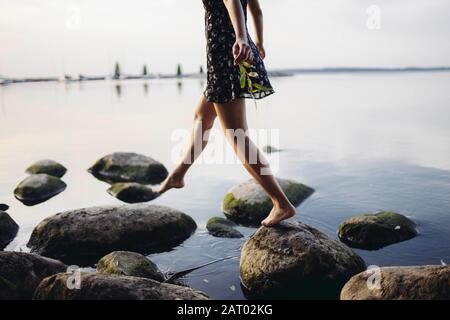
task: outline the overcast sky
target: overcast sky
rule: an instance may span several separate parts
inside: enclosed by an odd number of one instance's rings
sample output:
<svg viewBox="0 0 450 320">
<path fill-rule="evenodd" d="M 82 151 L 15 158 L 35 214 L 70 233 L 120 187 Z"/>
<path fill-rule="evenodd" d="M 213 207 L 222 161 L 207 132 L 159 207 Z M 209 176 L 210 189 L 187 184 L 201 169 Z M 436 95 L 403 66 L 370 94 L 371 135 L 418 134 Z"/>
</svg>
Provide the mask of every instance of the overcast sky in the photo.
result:
<svg viewBox="0 0 450 320">
<path fill-rule="evenodd" d="M 0 75 L 13 77 L 73 74 L 111 74 L 114 61 L 120 61 L 123 71 L 130 73 L 140 73 L 144 63 L 149 65 L 150 72 L 174 72 L 176 63 L 182 63 L 185 71 L 196 71 L 205 60 L 204 13 L 202 0 L 0 0 Z M 300 67 L 352 66 L 419 66 L 450 65 L 450 0 L 260 0 L 265 14 L 267 65 L 269 69 Z M 366 12 L 371 5 L 376 5 L 374 11 Z M 377 19 L 378 8 L 381 18 Z"/>
</svg>

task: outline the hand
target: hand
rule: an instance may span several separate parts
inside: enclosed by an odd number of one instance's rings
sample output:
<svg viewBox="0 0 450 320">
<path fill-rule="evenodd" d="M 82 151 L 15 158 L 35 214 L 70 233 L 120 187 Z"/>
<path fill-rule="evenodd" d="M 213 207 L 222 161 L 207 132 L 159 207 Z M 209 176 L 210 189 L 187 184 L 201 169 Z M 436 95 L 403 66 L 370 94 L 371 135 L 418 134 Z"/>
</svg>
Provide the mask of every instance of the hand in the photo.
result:
<svg viewBox="0 0 450 320">
<path fill-rule="evenodd" d="M 251 64 L 253 60 L 253 54 L 251 48 L 247 39 L 242 38 L 238 38 L 233 46 L 233 50 L 234 62 L 235 65 L 238 65 L 245 61 Z"/>
<path fill-rule="evenodd" d="M 257 42 L 256 45 L 260 55 L 261 59 L 265 59 L 266 55 L 265 49 L 262 43 Z"/>
</svg>

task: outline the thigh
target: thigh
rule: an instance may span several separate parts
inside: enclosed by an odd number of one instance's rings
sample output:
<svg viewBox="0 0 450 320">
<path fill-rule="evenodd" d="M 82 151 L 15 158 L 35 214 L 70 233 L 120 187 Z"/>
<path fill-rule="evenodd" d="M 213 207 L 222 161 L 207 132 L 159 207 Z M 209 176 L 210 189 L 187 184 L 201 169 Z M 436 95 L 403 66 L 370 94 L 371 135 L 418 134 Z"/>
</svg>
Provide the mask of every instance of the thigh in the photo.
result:
<svg viewBox="0 0 450 320">
<path fill-rule="evenodd" d="M 208 102 L 203 94 L 202 94 L 199 100 L 195 109 L 195 115 L 201 119 L 206 120 L 214 120 L 216 116 L 216 111 L 213 103 L 212 102 Z"/>
<path fill-rule="evenodd" d="M 220 120 L 223 129 L 242 129 L 247 130 L 246 110 L 245 99 L 240 98 L 228 103 L 221 104 L 219 103 L 214 103 L 214 106 L 216 113 Z"/>
</svg>

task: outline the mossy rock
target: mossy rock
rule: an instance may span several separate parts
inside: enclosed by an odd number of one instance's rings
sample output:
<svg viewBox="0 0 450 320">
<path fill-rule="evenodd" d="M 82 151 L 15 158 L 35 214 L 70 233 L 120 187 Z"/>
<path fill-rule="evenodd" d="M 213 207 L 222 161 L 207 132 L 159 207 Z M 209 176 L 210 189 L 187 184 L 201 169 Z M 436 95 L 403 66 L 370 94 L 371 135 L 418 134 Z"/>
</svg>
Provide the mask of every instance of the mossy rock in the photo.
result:
<svg viewBox="0 0 450 320">
<path fill-rule="evenodd" d="M 26 168 L 26 172 L 30 174 L 38 174 L 43 173 L 60 178 L 67 172 L 67 169 L 61 164 L 53 160 L 47 159 L 43 159 L 45 160 L 40 160 L 31 165 L 27 170 Z"/>
<path fill-rule="evenodd" d="M 240 278 L 248 296 L 252 298 L 290 299 L 337 299 L 343 286 L 350 278 L 366 269 L 364 261 L 351 249 L 344 244 L 303 223 L 296 222 L 292 223 L 285 221 L 273 227 L 261 227 L 250 239 L 246 241 L 241 251 L 240 266 Z"/>
<path fill-rule="evenodd" d="M 210 234 L 217 237 L 234 238 L 240 238 L 244 236 L 240 232 L 234 228 L 235 224 L 231 221 L 230 220 L 218 217 L 213 217 L 208 220 L 206 227 Z"/>
<path fill-rule="evenodd" d="M 165 279 L 163 275 L 155 264 L 143 255 L 135 252 L 123 251 L 115 251 L 100 259 L 96 268 L 97 272 L 128 276 L 132 276 L 151 279 L 158 281 L 164 281 Z"/>
<path fill-rule="evenodd" d="M 17 199 L 26 205 L 34 205 L 45 201 L 55 196 L 60 193 L 66 189 L 66 184 L 60 179 L 56 177 L 46 174 L 34 174 L 26 178 L 20 182 L 14 191 L 14 194 Z"/>
<path fill-rule="evenodd" d="M 415 223 L 403 215 L 393 212 L 385 211 L 367 214 L 353 217 L 343 222 L 339 225 L 338 235 L 341 241 L 352 247 L 357 248 L 371 250 L 376 250 L 386 246 L 392 244 L 410 239 L 418 235 Z"/>
<path fill-rule="evenodd" d="M 255 180 L 250 179 L 232 188 L 226 195 L 223 200 L 222 206 L 222 210 L 227 217 L 236 222 L 246 225 L 259 225 L 270 212 L 273 206 L 269 197 L 260 185 Z M 298 206 L 315 191 L 313 189 L 301 183 L 292 180 L 277 178 L 278 182 L 290 201 L 294 206 Z"/>
<path fill-rule="evenodd" d="M 20 252 L 12 252 L 0 251 L 0 300 L 31 300 L 34 292 L 36 288 L 43 279 L 52 275 L 67 271 L 67 266 L 58 261 L 33 254 Z"/>
<path fill-rule="evenodd" d="M 370 269 L 354 276 L 346 283 L 341 292 L 340 296 L 341 300 L 440 300 L 450 300 L 450 266 L 434 265 L 424 265 L 426 266 L 385 267 Z M 378 283 L 373 280 L 379 279 Z M 372 283 L 373 287 L 367 285 Z"/>
<path fill-rule="evenodd" d="M 14 239 L 17 234 L 19 227 L 15 221 L 10 217 L 8 213 L 1 211 L 0 212 L 0 249 L 4 248 Z"/>
<path fill-rule="evenodd" d="M 101 180 L 112 184 L 119 182 L 135 182 L 145 184 L 157 184 L 163 181 L 169 173 L 163 164 L 150 157 L 143 155 L 134 153 L 116 152 L 117 153 L 110 154 L 98 160 L 88 171 L 97 178 Z"/>
<path fill-rule="evenodd" d="M 66 273 L 61 273 L 47 278 L 42 281 L 36 289 L 33 299 L 36 300 L 207 300 L 208 296 L 202 292 L 189 288 L 166 283 L 161 283 L 155 280 L 138 277 L 114 275 L 111 274 L 80 272 L 80 279 L 81 285 L 79 289 L 70 289 L 67 285 L 73 275 Z"/>
<path fill-rule="evenodd" d="M 154 199 L 159 195 L 152 190 L 152 189 L 144 185 L 137 183 L 115 183 L 106 191 L 111 195 L 124 202 L 129 203 L 139 203 L 146 202 L 150 201 Z"/>
<path fill-rule="evenodd" d="M 105 255 L 114 251 L 131 251 L 146 254 L 169 250 L 178 245 L 191 236 L 197 227 L 195 221 L 189 216 L 182 212 L 168 207 L 146 204 L 126 204 L 128 205 L 91 207 L 63 212 L 49 217 L 40 222 L 34 229 L 27 245 L 31 248 L 32 252 L 58 259 L 69 264 L 84 265 L 92 265 Z"/>
</svg>

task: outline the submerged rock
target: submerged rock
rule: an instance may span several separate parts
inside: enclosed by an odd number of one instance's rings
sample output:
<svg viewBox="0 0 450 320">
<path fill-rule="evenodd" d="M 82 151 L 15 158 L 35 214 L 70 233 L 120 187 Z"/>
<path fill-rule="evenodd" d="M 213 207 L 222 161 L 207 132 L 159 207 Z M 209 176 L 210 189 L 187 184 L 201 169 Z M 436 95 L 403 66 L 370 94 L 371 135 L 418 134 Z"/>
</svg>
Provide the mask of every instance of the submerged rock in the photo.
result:
<svg viewBox="0 0 450 320">
<path fill-rule="evenodd" d="M 64 212 L 48 217 L 38 224 L 33 231 L 28 244 L 32 251 L 42 255 L 59 259 L 67 263 L 82 264 L 90 264 L 94 263 L 103 256 L 113 251 L 121 250 L 134 251 L 142 253 L 152 253 L 171 248 L 186 240 L 196 230 L 196 224 L 191 217 L 179 211 L 168 207 L 144 204 L 133 204 L 129 205 L 93 207 Z"/>
<path fill-rule="evenodd" d="M 58 274 L 43 280 L 35 291 L 34 299 L 39 300 L 207 300 L 208 296 L 202 292 L 189 288 L 166 283 L 162 283 L 149 279 L 144 278 L 97 273 L 81 273 L 81 285 L 79 289 L 70 290 L 66 284 L 71 274 Z"/>
<path fill-rule="evenodd" d="M 346 284 L 342 290 L 341 295 L 342 300 L 450 300 L 450 266 L 413 266 L 411 267 L 384 267 L 377 269 L 370 269 L 365 272 L 360 273 L 351 278 Z"/>
<path fill-rule="evenodd" d="M 137 183 L 115 183 L 106 191 L 110 194 L 118 199 L 127 203 L 139 203 L 146 202 L 150 201 L 154 199 L 158 196 L 152 189 L 144 185 Z"/>
<path fill-rule="evenodd" d="M 223 218 L 217 217 L 213 217 L 208 220 L 206 227 L 210 234 L 217 237 L 235 238 L 239 238 L 243 237 L 242 233 L 241 233 L 237 230 L 233 228 L 236 224 L 231 221 Z"/>
<path fill-rule="evenodd" d="M 0 203 L 0 211 L 7 211 L 9 208 L 10 207 L 6 204 L 2 203 Z"/>
<path fill-rule="evenodd" d="M 58 273 L 66 271 L 67 266 L 58 261 L 42 257 L 34 254 L 15 252 L 0 252 L 0 300 L 27 300 L 31 299 L 36 288 L 42 279 Z"/>
<path fill-rule="evenodd" d="M 51 198 L 65 190 L 66 185 L 63 181 L 56 177 L 45 174 L 33 174 L 22 181 L 18 185 L 14 191 L 14 194 L 17 199 L 26 205 L 34 205 L 45 201 Z"/>
<path fill-rule="evenodd" d="M 226 216 L 232 220 L 242 224 L 259 225 L 262 220 L 269 214 L 273 206 L 273 205 L 269 197 L 259 184 L 255 180 L 251 179 L 232 188 L 223 200 L 222 209 Z M 293 205 L 297 206 L 313 193 L 313 189 L 303 184 L 290 180 L 277 178 L 278 181 L 281 187 Z"/>
<path fill-rule="evenodd" d="M 97 272 L 128 276 L 132 276 L 151 279 L 158 281 L 164 281 L 165 279 L 163 275 L 154 263 L 141 254 L 133 252 L 123 251 L 116 251 L 107 255 L 100 259 L 97 265 Z"/>
<path fill-rule="evenodd" d="M 364 249 L 375 250 L 391 244 L 410 239 L 416 236 L 417 232 L 415 223 L 410 220 L 406 217 L 398 213 L 386 211 L 376 213 L 363 215 L 353 217 L 341 223 L 339 227 L 338 234 L 339 238 L 345 243 L 352 247 Z"/>
<path fill-rule="evenodd" d="M 136 182 L 146 184 L 156 184 L 162 182 L 167 177 L 168 172 L 164 165 L 150 157 L 134 153 L 117 152 L 117 153 L 110 154 L 98 160 L 88 171 L 99 179 L 109 183 L 124 182 Z"/>
<path fill-rule="evenodd" d="M 277 226 L 268 228 L 262 227 L 245 243 L 241 251 L 240 274 L 243 286 L 248 290 L 250 295 L 261 297 L 281 299 L 316 298 L 337 298 L 342 287 L 353 275 L 363 271 L 366 267 L 364 261 L 350 248 L 338 241 L 332 239 L 323 233 L 305 224 L 297 222 L 295 223 L 283 222 Z"/>
<path fill-rule="evenodd" d="M 14 239 L 17 234 L 19 227 L 15 221 L 10 217 L 8 213 L 1 211 L 0 212 L 0 250 L 4 248 Z"/>
<path fill-rule="evenodd" d="M 60 178 L 66 173 L 67 169 L 62 165 L 54 160 L 45 159 L 36 162 L 29 167 L 26 171 L 27 173 L 32 174 L 38 174 L 43 173 Z"/>
</svg>

